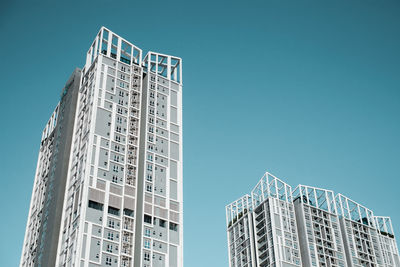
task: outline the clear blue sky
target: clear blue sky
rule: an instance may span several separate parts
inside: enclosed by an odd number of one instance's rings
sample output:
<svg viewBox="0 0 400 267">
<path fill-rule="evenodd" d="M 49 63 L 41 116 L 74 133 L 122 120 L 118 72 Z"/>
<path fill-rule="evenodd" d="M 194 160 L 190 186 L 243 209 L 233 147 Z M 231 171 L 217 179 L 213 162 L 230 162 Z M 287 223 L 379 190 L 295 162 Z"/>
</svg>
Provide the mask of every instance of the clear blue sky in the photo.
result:
<svg viewBox="0 0 400 267">
<path fill-rule="evenodd" d="M 1 158 L 0 201 L 1 205 L 0 250 L 2 266 L 18 266 L 42 129 L 55 106 L 61 89 L 74 68 L 83 66 L 86 52 L 100 27 L 104 25 L 144 49 L 183 57 L 184 105 L 184 235 L 185 267 L 227 266 L 225 219 L 225 205 L 251 190 L 266 170 L 294 186 L 299 183 L 328 188 L 342 193 L 374 210 L 375 214 L 391 216 L 395 225 L 395 232 L 400 235 L 400 173 L 400 0 L 334 0 L 192 1 L 48 1 L 6 1 L 0 3 L 0 43 L 1 119 Z"/>
</svg>

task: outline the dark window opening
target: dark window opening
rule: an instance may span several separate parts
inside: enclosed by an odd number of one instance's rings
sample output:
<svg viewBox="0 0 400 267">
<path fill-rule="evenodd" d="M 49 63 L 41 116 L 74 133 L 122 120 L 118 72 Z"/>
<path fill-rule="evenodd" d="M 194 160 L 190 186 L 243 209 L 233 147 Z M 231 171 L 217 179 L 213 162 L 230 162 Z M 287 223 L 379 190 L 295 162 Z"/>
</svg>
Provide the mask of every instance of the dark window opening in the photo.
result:
<svg viewBox="0 0 400 267">
<path fill-rule="evenodd" d="M 130 216 L 133 217 L 134 215 L 134 211 L 126 208 L 124 210 L 124 215 Z"/>
<path fill-rule="evenodd" d="M 178 231 L 178 224 L 170 222 L 169 225 L 169 229 L 174 231 Z"/>
<path fill-rule="evenodd" d="M 131 61 L 128 59 L 122 56 L 120 57 L 120 61 L 128 64 L 131 64 Z"/>
<path fill-rule="evenodd" d="M 120 210 L 117 208 L 116 208 L 109 206 L 108 209 L 108 213 L 111 214 L 118 216 L 119 216 Z"/>
<path fill-rule="evenodd" d="M 148 215 L 145 214 L 144 217 L 144 222 L 147 223 L 151 224 L 152 222 L 152 217 Z"/>
<path fill-rule="evenodd" d="M 159 226 L 165 228 L 166 226 L 166 221 L 161 219 L 159 221 Z"/>
<path fill-rule="evenodd" d="M 103 209 L 103 204 L 90 200 L 89 199 L 88 207 L 98 210 L 102 211 Z"/>
</svg>

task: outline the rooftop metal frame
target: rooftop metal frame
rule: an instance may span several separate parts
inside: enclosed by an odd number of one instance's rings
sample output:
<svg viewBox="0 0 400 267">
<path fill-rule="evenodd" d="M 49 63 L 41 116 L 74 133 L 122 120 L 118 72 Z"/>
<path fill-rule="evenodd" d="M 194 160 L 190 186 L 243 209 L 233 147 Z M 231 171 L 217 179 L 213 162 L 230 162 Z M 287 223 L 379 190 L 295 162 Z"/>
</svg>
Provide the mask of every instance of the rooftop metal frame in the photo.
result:
<svg viewBox="0 0 400 267">
<path fill-rule="evenodd" d="M 143 66 L 145 72 L 152 72 L 182 85 L 182 62 L 181 58 L 169 55 L 159 53 L 151 51 L 149 51 L 145 56 L 143 60 Z"/>
<path fill-rule="evenodd" d="M 324 210 L 333 214 L 337 215 L 337 211 L 334 193 L 333 191 L 315 187 L 303 185 L 298 185 L 293 192 L 293 200 L 300 199 L 302 202 L 314 207 Z"/>
<path fill-rule="evenodd" d="M 277 198 L 284 201 L 288 202 L 292 202 L 292 187 L 270 173 L 266 172 L 251 192 L 253 203 L 253 209 L 270 197 L 273 198 Z"/>
<path fill-rule="evenodd" d="M 252 203 L 250 195 L 247 194 L 226 206 L 226 219 L 227 225 L 231 222 L 235 222 L 238 220 L 245 214 L 249 211 L 252 210 Z"/>
<path fill-rule="evenodd" d="M 337 193 L 336 199 L 337 207 L 339 216 L 341 216 L 352 221 L 361 223 L 365 225 L 369 226 L 376 229 L 374 216 L 373 211 L 367 208 L 345 196 L 339 193 L 338 195 Z"/>
<path fill-rule="evenodd" d="M 298 185 L 293 191 L 291 186 L 268 172 L 266 172 L 252 190 L 250 195 L 247 194 L 226 206 L 227 226 L 233 220 L 238 217 L 241 211 L 246 207 L 246 211 L 252 211 L 259 205 L 269 198 L 276 198 L 291 203 L 296 199 L 301 198 L 303 202 L 309 205 L 326 211 L 352 221 L 360 223 L 388 234 L 394 237 L 394 233 L 390 217 L 378 216 L 374 216 L 373 211 L 343 195 L 339 193 L 335 195 L 333 191 L 321 188 L 303 185 Z"/>
</svg>

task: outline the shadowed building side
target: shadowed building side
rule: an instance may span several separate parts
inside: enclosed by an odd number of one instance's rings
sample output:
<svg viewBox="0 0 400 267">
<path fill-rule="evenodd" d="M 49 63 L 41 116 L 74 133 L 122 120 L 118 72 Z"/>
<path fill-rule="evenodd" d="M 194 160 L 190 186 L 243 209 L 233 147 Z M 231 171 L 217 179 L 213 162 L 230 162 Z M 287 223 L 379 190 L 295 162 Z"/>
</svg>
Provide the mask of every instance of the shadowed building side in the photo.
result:
<svg viewBox="0 0 400 267">
<path fill-rule="evenodd" d="M 75 113 L 79 88 L 81 75 L 81 70 L 77 68 L 74 71 L 61 92 L 61 99 L 52 116 L 45 128 L 43 132 L 39 156 L 39 160 L 34 187 L 33 201 L 31 204 L 31 210 L 27 225 L 30 229 L 29 235 L 25 236 L 23 254 L 21 258 L 21 266 L 31 260 L 32 266 L 55 266 L 56 256 L 61 220 L 61 215 L 63 207 L 64 195 L 68 172 L 71 143 L 75 118 Z"/>
</svg>

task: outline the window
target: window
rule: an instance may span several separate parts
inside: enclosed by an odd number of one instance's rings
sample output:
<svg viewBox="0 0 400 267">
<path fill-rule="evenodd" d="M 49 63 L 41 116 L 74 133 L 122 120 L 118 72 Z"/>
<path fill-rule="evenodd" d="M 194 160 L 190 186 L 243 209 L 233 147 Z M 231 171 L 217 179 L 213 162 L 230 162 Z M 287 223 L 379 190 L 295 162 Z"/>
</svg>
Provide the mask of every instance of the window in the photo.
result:
<svg viewBox="0 0 400 267">
<path fill-rule="evenodd" d="M 169 225 L 169 229 L 174 231 L 178 231 L 178 224 L 170 222 Z"/>
<path fill-rule="evenodd" d="M 145 228 L 145 234 L 143 234 L 147 237 L 150 237 L 151 233 L 151 230 L 147 228 Z"/>
<path fill-rule="evenodd" d="M 107 237 L 109 240 L 115 240 L 113 239 L 114 237 L 114 236 L 112 232 L 108 232 Z"/>
<path fill-rule="evenodd" d="M 152 192 L 152 185 L 150 184 L 146 184 L 146 191 L 151 192 Z"/>
<path fill-rule="evenodd" d="M 102 211 L 103 209 L 103 204 L 90 200 L 89 199 L 88 207 L 98 210 Z"/>
<path fill-rule="evenodd" d="M 165 228 L 166 226 L 165 227 L 166 221 L 165 220 L 159 219 L 159 226 Z"/>
<path fill-rule="evenodd" d="M 150 254 L 147 252 L 145 252 L 144 255 L 144 260 L 146 261 L 150 261 Z"/>
<path fill-rule="evenodd" d="M 108 227 L 113 228 L 115 228 L 115 222 L 113 220 L 109 220 L 108 223 Z"/>
<path fill-rule="evenodd" d="M 150 249 L 150 241 L 149 240 L 145 240 L 144 243 L 144 247 L 148 249 Z"/>
<path fill-rule="evenodd" d="M 126 208 L 124 208 L 124 215 L 130 216 L 133 217 L 134 215 L 134 211 Z"/>
<path fill-rule="evenodd" d="M 116 177 L 115 174 L 112 178 L 112 182 L 117 183 L 118 181 L 117 175 Z"/>
<path fill-rule="evenodd" d="M 144 217 L 144 222 L 147 223 L 151 224 L 152 220 L 152 217 L 148 215 L 145 214 Z"/>
<path fill-rule="evenodd" d="M 120 210 L 117 208 L 116 208 L 109 206 L 108 209 L 108 213 L 116 216 L 119 216 Z"/>
</svg>

